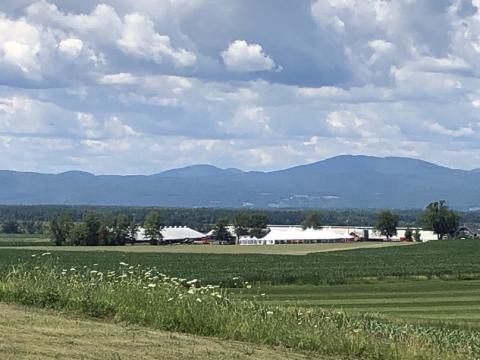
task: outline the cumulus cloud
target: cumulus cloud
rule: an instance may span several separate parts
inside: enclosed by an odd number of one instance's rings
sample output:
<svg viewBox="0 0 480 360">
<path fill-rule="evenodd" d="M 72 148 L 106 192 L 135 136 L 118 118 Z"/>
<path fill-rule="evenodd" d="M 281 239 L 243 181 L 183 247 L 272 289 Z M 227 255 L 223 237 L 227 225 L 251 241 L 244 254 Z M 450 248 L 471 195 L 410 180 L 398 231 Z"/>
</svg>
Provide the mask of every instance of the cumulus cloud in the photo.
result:
<svg viewBox="0 0 480 360">
<path fill-rule="evenodd" d="M 7 67 L 14 70 L 20 70 L 22 75 L 28 78 L 37 78 L 41 76 L 40 71 L 40 67 L 38 63 L 38 57 L 42 49 L 42 41 L 40 32 L 34 27 L 23 20 L 13 21 L 0 14 L 0 66 Z M 4 68 L 4 71 L 9 71 Z"/>
<path fill-rule="evenodd" d="M 380 0 L 299 0 L 294 3 L 280 2 L 273 11 L 268 2 L 198 0 L 132 1 L 115 0 L 74 2 L 51 0 L 0 1 L 0 168 L 16 168 L 24 170 L 61 171 L 76 168 L 102 173 L 148 173 L 197 162 L 251 169 L 276 169 L 344 153 L 411 156 L 458 167 L 480 167 L 480 125 L 478 119 L 480 108 L 480 62 L 480 2 L 463 0 L 388 1 Z M 257 16 L 260 11 L 271 11 L 268 18 Z"/>
<path fill-rule="evenodd" d="M 459 137 L 470 136 L 476 133 L 471 128 L 467 127 L 462 127 L 458 129 L 449 129 L 442 125 L 437 122 L 433 122 L 435 123 L 427 124 L 428 129 L 432 132 L 453 137 Z"/>
<path fill-rule="evenodd" d="M 69 39 L 62 40 L 59 44 L 59 51 L 69 56 L 71 56 L 75 57 L 79 55 L 83 48 L 83 43 L 80 39 L 72 38 L 67 38 Z"/>
<path fill-rule="evenodd" d="M 132 54 L 138 57 L 153 61 L 160 64 L 166 58 L 172 60 L 175 65 L 180 66 L 193 66 L 196 61 L 196 54 L 181 48 L 174 49 L 171 45 L 169 36 L 157 34 L 154 28 L 154 23 L 144 15 L 137 13 L 133 13 L 125 16 L 125 24 L 120 38 L 118 43 L 122 51 Z"/>
<path fill-rule="evenodd" d="M 115 74 L 110 74 L 101 76 L 98 81 L 101 84 L 110 84 L 115 85 L 132 84 L 136 82 L 137 82 L 137 78 L 131 74 L 129 73 L 119 73 Z"/>
<path fill-rule="evenodd" d="M 225 65 L 229 70 L 239 72 L 271 71 L 275 69 L 275 64 L 271 57 L 265 54 L 261 45 L 257 44 L 249 44 L 243 40 L 236 40 L 229 45 L 228 48 L 221 53 Z"/>
</svg>

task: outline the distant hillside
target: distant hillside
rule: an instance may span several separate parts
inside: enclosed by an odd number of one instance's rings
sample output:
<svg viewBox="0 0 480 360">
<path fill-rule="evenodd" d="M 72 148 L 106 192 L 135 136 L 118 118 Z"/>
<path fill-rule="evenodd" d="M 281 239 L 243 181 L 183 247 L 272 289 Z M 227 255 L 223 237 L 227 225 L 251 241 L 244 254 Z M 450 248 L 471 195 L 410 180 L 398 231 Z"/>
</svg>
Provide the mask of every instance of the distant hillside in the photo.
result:
<svg viewBox="0 0 480 360">
<path fill-rule="evenodd" d="M 423 161 L 407 158 L 391 157 L 383 158 L 363 156 L 339 156 L 314 163 L 271 172 L 246 172 L 236 169 L 222 169 L 209 165 L 199 165 L 170 170 L 149 176 L 114 176 L 108 175 L 96 176 L 85 172 L 73 171 L 54 175 L 26 172 L 0 171 L 0 204 L 71 204 L 200 207 L 316 208 L 421 208 L 431 201 L 444 199 L 452 206 L 459 209 L 480 208 L 480 171 L 468 171 L 447 168 Z"/>
</svg>

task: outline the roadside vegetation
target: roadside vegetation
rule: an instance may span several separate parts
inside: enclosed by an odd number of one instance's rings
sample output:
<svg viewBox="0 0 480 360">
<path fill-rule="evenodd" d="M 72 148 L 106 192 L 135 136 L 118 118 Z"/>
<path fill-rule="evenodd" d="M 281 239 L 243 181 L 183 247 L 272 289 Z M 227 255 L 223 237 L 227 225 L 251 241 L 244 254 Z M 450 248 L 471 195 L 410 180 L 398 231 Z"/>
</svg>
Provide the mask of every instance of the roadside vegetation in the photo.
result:
<svg viewBox="0 0 480 360">
<path fill-rule="evenodd" d="M 162 331 L 130 323 L 116 323 L 102 319 L 81 319 L 76 313 L 60 314 L 56 311 L 13 305 L 0 304 L 0 326 L 2 337 L 0 344 L 0 360 L 16 360 L 20 359 L 39 360 L 64 359 L 73 360 L 123 359 L 161 360 L 223 360 L 228 359 L 245 360 L 249 359 L 276 360 L 280 359 L 291 360 L 319 360 L 318 356 L 312 356 L 296 353 L 291 350 L 280 347 L 273 348 L 256 344 L 223 340 L 216 338 Z"/>
</svg>

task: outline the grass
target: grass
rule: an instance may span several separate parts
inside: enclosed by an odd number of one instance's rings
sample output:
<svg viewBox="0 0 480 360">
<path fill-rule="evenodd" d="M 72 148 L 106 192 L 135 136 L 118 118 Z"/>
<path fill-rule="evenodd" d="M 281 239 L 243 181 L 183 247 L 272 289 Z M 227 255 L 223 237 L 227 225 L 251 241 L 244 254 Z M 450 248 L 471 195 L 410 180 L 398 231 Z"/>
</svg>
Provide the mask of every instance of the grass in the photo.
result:
<svg viewBox="0 0 480 360">
<path fill-rule="evenodd" d="M 255 295 L 266 304 L 274 306 L 299 306 L 318 307 L 335 309 L 352 313 L 377 313 L 392 319 L 402 319 L 416 322 L 420 321 L 429 322 L 448 322 L 476 327 L 480 328 L 480 280 L 411 280 L 405 281 L 381 282 L 330 286 L 326 285 L 313 286 L 309 285 L 263 286 L 249 290 L 241 289 L 242 296 L 250 297 Z M 266 296 L 257 296 L 263 292 Z"/>
<path fill-rule="evenodd" d="M 26 234 L 0 234 L 0 247 L 32 247 L 36 248 L 42 246 L 47 246 L 51 244 L 50 239 L 46 235 Z"/>
<path fill-rule="evenodd" d="M 229 344 L 236 341 L 249 342 L 268 352 L 270 346 L 288 348 L 300 353 L 310 352 L 315 359 L 321 356 L 346 359 L 480 359 L 479 321 L 480 317 L 480 242 L 475 240 L 440 241 L 408 246 L 313 253 L 302 256 L 247 254 L 151 253 L 112 251 L 44 251 L 19 248 L 0 248 L 0 301 L 42 308 L 139 327 L 145 332 L 146 328 L 215 337 Z M 215 286 L 200 286 L 208 283 L 239 287 L 231 291 Z M 200 279 L 189 283 L 186 279 Z"/>
<path fill-rule="evenodd" d="M 252 254 L 275 255 L 306 255 L 311 253 L 358 249 L 413 245 L 415 243 L 385 242 L 358 242 L 355 243 L 295 244 L 271 246 L 242 246 L 236 245 L 228 246 L 206 245 L 185 245 L 163 246 L 138 245 L 134 246 L 98 246 L 94 247 L 82 246 L 68 246 L 63 247 L 51 246 L 44 246 L 32 248 L 36 250 L 47 251 L 111 251 L 141 253 L 174 253 L 209 254 Z"/>
<path fill-rule="evenodd" d="M 220 284 L 226 286 L 235 286 L 234 276 L 253 283 L 272 284 L 343 284 L 361 281 L 362 282 L 393 278 L 410 278 L 415 277 L 467 279 L 480 277 L 480 262 L 477 257 L 480 252 L 480 240 L 460 240 L 456 241 L 437 241 L 410 246 L 400 246 L 381 248 L 313 253 L 302 256 L 247 254 L 146 253 L 138 253 L 107 251 L 52 251 L 54 258 L 58 258 L 58 266 L 76 267 L 98 263 L 103 269 L 110 269 L 123 261 L 133 265 L 154 266 L 165 274 L 187 278 L 197 278 L 207 283 Z M 0 273 L 9 269 L 12 264 L 31 261 L 33 255 L 41 257 L 42 251 L 27 250 L 19 248 L 0 248 Z"/>
<path fill-rule="evenodd" d="M 294 306 L 276 306 L 256 300 L 244 300 L 230 296 L 229 292 L 214 286 L 202 285 L 196 280 L 191 281 L 169 277 L 155 269 L 121 263 L 117 268 L 102 272 L 98 266 L 64 269 L 48 254 L 27 265 L 18 265 L 7 274 L 0 278 L 0 301 L 69 312 L 89 317 L 141 325 L 156 329 L 216 337 L 221 339 L 250 342 L 264 345 L 285 347 L 301 352 L 308 351 L 318 355 L 357 359 L 477 359 L 480 355 L 480 333 L 469 329 L 444 327 L 398 322 L 369 315 L 350 315 L 340 311 Z"/>
<path fill-rule="evenodd" d="M 246 343 L 222 340 L 154 330 L 133 325 L 95 321 L 69 316 L 60 316 L 55 312 L 10 305 L 0 304 L 0 358 L 4 360 L 24 359 L 33 360 L 61 359 L 76 360 L 111 359 L 140 359 L 151 360 L 155 359 L 174 360 L 204 359 L 209 360 L 232 359 L 236 360 L 257 359 L 273 360 L 278 359 L 288 359 L 295 360 L 307 359 L 311 357 L 280 348 L 273 348 Z"/>
</svg>

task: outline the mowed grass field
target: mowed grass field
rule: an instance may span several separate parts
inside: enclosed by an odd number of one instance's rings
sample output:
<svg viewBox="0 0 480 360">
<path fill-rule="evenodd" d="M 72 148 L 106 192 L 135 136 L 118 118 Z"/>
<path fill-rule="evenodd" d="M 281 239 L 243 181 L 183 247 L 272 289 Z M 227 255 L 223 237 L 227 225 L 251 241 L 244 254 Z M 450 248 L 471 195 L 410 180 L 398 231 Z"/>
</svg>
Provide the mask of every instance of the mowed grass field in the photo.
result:
<svg viewBox="0 0 480 360">
<path fill-rule="evenodd" d="M 296 354 L 286 349 L 269 347 L 239 342 L 222 340 L 155 330 L 137 326 L 94 321 L 62 315 L 53 312 L 24 307 L 0 304 L 0 359 L 7 360 L 27 359 L 34 360 L 60 359 L 69 360 L 94 360 L 103 359 L 107 360 L 134 359 L 190 360 L 195 359 L 217 360 L 234 359 L 242 360 L 249 359 L 261 359 L 271 360 L 282 359 L 303 360 L 315 358 L 306 355 Z"/>
<path fill-rule="evenodd" d="M 465 324 L 480 328 L 480 280 L 434 280 L 411 280 L 339 285 L 332 286 L 326 285 L 313 286 L 309 285 L 263 286 L 249 290 L 241 289 L 242 296 L 250 297 L 255 296 L 260 301 L 275 306 L 319 307 L 346 311 L 352 313 L 362 313 L 379 314 L 391 319 L 399 319 L 417 322 L 447 322 L 451 324 Z"/>
</svg>

